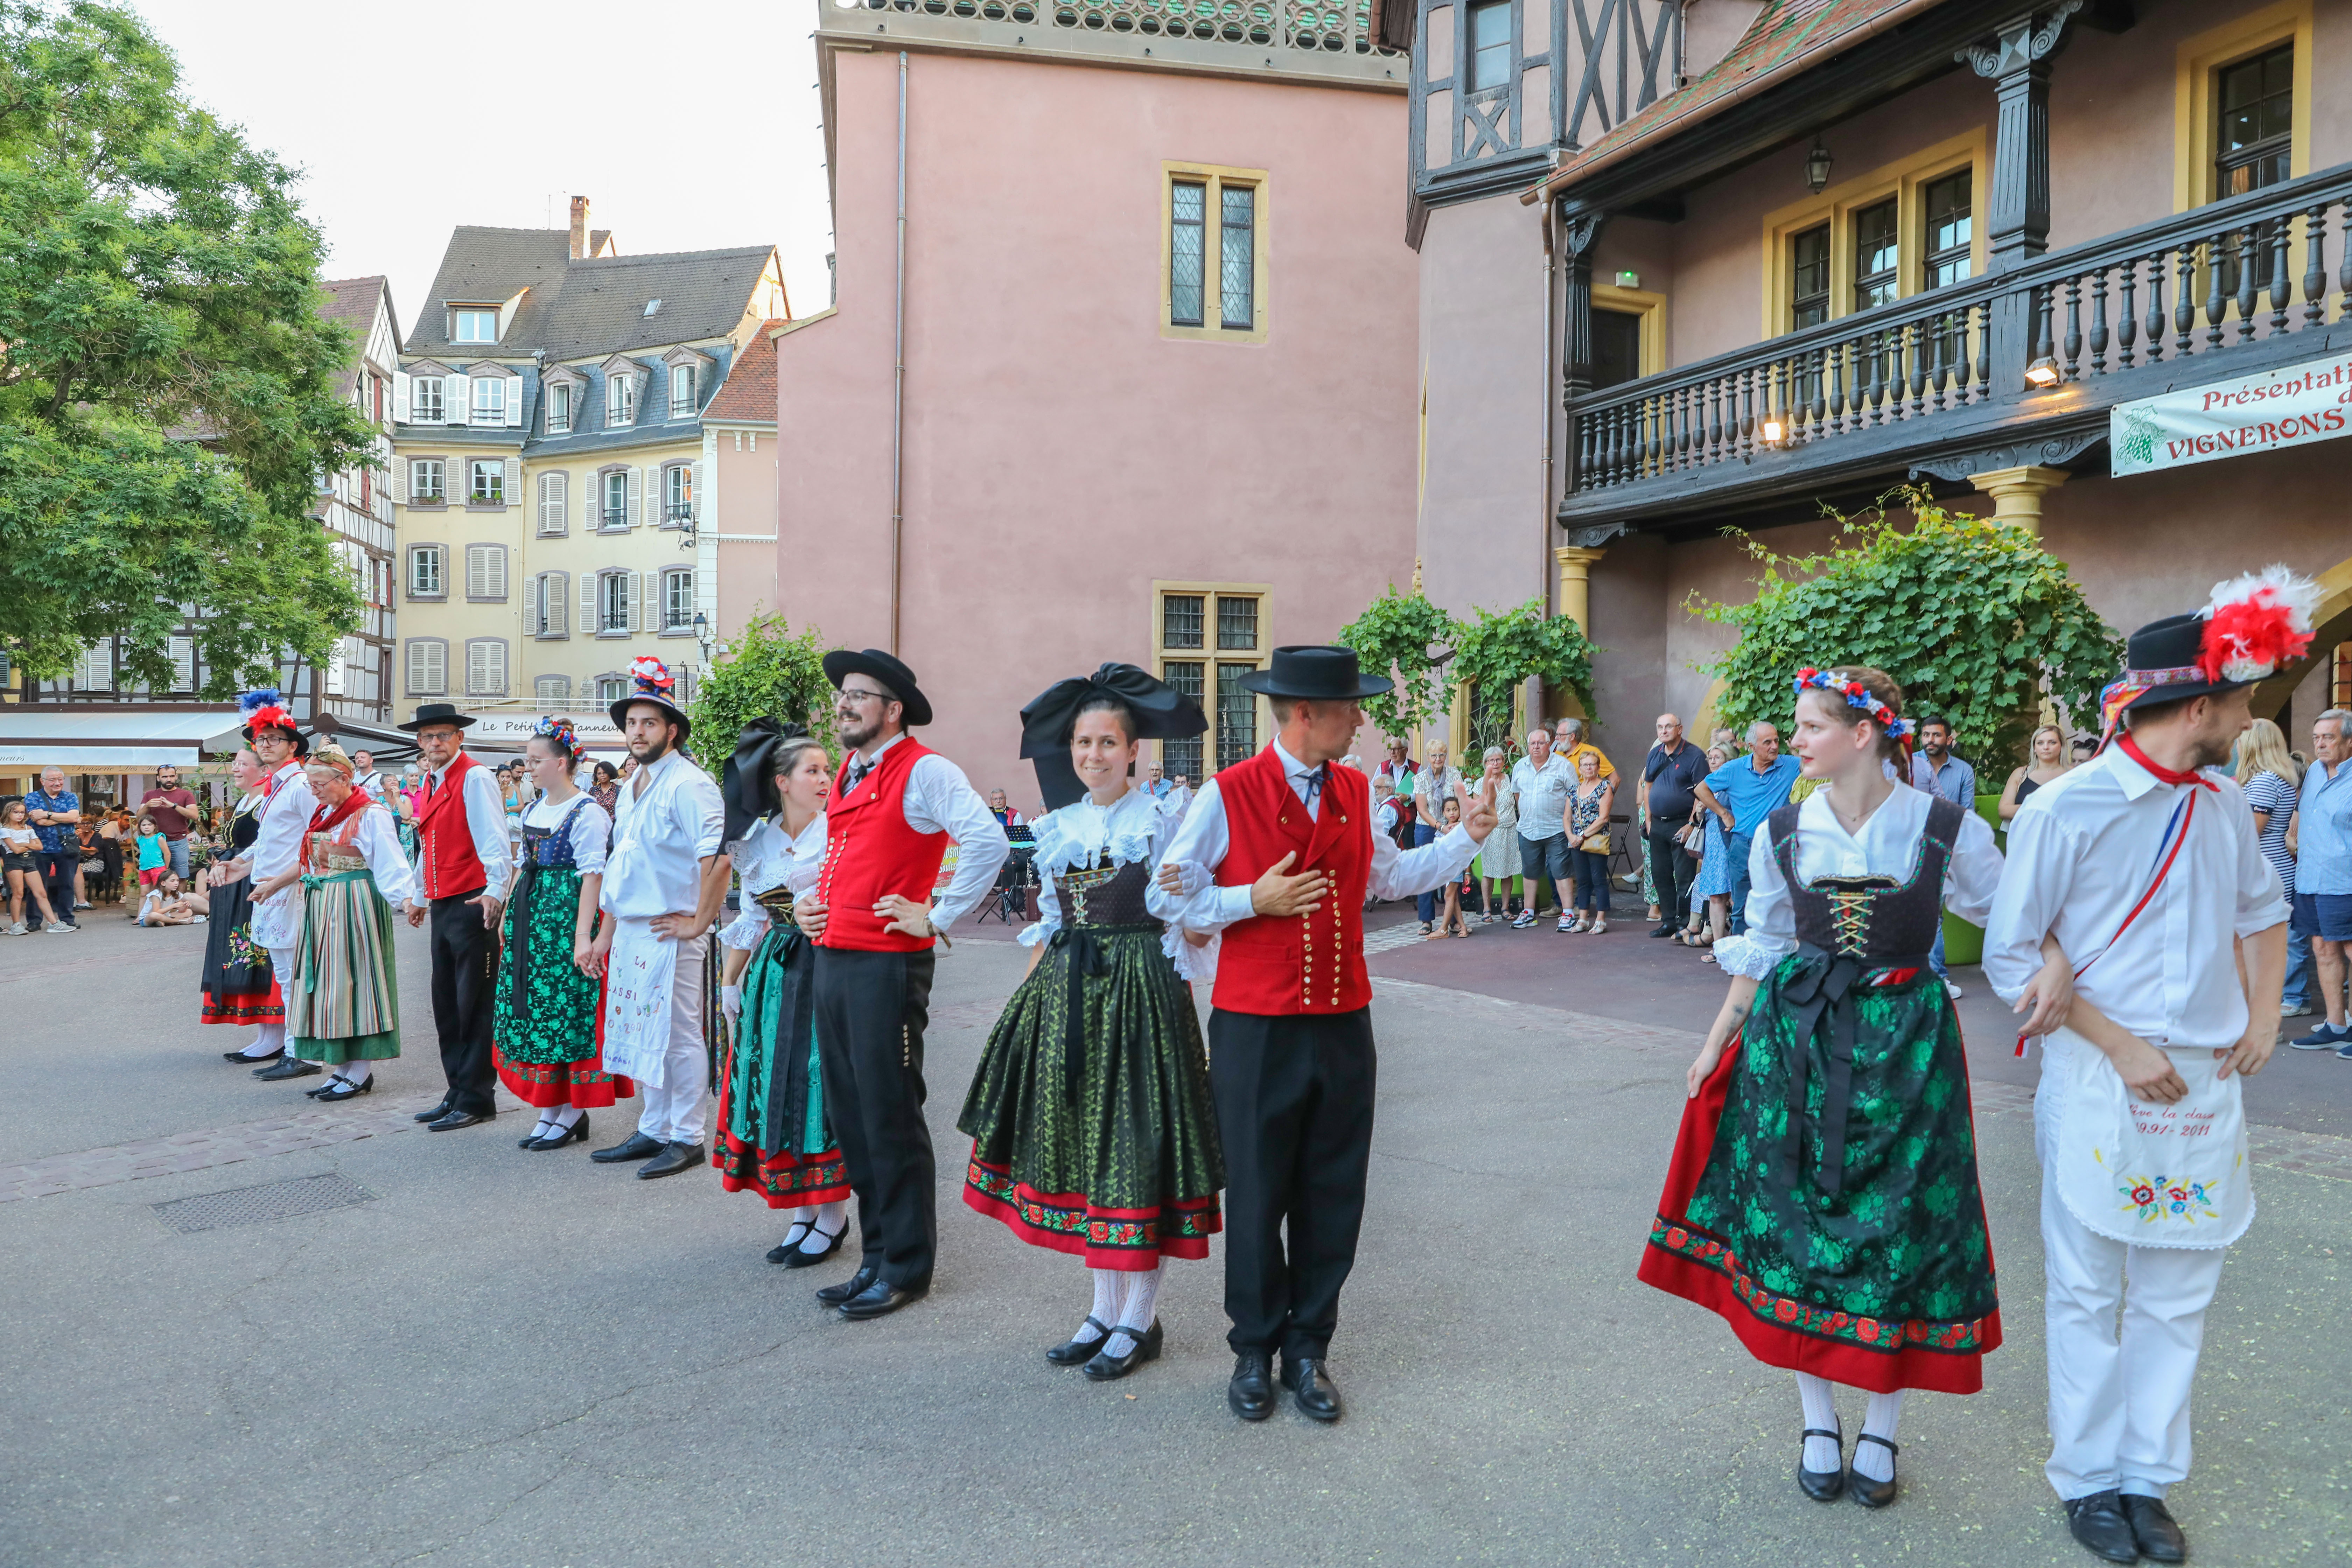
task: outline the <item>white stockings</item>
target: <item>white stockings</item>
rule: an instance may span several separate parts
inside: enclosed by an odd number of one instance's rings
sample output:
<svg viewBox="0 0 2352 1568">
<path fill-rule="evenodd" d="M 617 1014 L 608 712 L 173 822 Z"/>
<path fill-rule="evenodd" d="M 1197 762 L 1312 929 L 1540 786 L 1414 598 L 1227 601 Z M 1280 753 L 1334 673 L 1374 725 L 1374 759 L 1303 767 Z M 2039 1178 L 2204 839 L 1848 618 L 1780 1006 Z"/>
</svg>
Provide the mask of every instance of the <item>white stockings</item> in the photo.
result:
<svg viewBox="0 0 2352 1568">
<path fill-rule="evenodd" d="M 835 1201 L 811 1208 L 802 1208 L 793 1218 L 811 1222 L 811 1228 L 804 1234 L 799 1248 L 802 1252 L 815 1256 L 824 1255 L 845 1228 L 845 1201 Z"/>
<path fill-rule="evenodd" d="M 1823 1378 L 1799 1372 L 1796 1375 L 1805 1427 L 1829 1431 L 1841 1430 L 1833 1402 L 1834 1385 Z M 1899 1390 L 1890 1394 L 1870 1394 L 1861 1431 L 1894 1442 L 1906 1392 Z M 1880 1444 L 1855 1444 L 1852 1464 L 1856 1471 L 1871 1480 L 1886 1481 L 1895 1476 L 1895 1454 Z M 1836 1440 L 1830 1438 L 1810 1436 L 1804 1440 L 1803 1466 L 1810 1470 L 1823 1472 L 1841 1468 L 1842 1456 Z"/>
<path fill-rule="evenodd" d="M 1123 1274 L 1124 1283 L 1116 1317 L 1102 1320 L 1115 1324 L 1119 1331 L 1115 1332 L 1105 1351 L 1115 1357 L 1128 1354 L 1152 1323 L 1156 1304 L 1156 1296 L 1164 1274 L 1164 1259 L 1150 1272 L 1097 1270 L 1097 1277 L 1104 1273 Z"/>
<path fill-rule="evenodd" d="M 273 1055 L 283 1047 L 285 1041 L 285 1027 L 283 1021 L 266 1021 L 259 1025 L 257 1036 L 244 1050 L 244 1056 L 257 1060 Z"/>
</svg>

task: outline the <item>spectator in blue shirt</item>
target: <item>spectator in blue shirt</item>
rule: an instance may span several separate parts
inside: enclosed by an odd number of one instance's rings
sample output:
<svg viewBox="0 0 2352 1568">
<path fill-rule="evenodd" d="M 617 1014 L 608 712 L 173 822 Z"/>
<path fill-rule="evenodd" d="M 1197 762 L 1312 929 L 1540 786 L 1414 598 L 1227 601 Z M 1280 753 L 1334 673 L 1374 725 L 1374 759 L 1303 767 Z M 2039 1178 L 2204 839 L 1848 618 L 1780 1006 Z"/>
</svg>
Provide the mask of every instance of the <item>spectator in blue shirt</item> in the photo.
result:
<svg viewBox="0 0 2352 1568">
<path fill-rule="evenodd" d="M 1730 931 L 1735 935 L 1746 931 L 1745 905 L 1750 888 L 1749 862 L 1754 837 L 1772 811 L 1787 804 L 1801 771 L 1797 759 L 1780 753 L 1780 738 L 1776 727 L 1760 720 L 1748 728 L 1749 752 L 1732 759 L 1708 774 L 1694 792 L 1700 806 L 1715 814 L 1724 829 L 1731 877 Z"/>
<path fill-rule="evenodd" d="M 1914 787 L 1958 804 L 1964 811 L 1974 812 L 1978 784 L 1972 765 L 1951 752 L 1953 731 L 1948 721 L 1937 716 L 1927 716 L 1919 722 L 1920 749 L 1913 757 L 1910 782 Z M 1935 972 L 1943 979 L 1948 994 L 1956 999 L 1963 994 L 1961 988 L 1950 980 L 1946 964 L 1944 940 L 1940 921 L 1930 956 Z"/>
<path fill-rule="evenodd" d="M 39 787 L 25 795 L 28 821 L 40 837 L 40 870 L 60 928 L 69 931 L 80 929 L 73 917 L 75 882 L 81 857 L 78 828 L 81 819 L 79 796 L 66 788 L 63 771 L 53 766 L 42 772 Z"/>
<path fill-rule="evenodd" d="M 2294 870 L 2292 930 L 2310 938 L 2319 1000 L 2326 1020 L 2311 1034 L 2290 1042 L 2297 1049 L 2334 1048 L 2341 1058 L 2352 1059 L 2352 1019 L 2347 1019 L 2346 994 L 2347 950 L 2352 950 L 2352 712 L 2332 708 L 2318 716 L 2313 732 L 2314 759 L 2303 780 L 2295 814 L 2298 842 Z"/>
</svg>

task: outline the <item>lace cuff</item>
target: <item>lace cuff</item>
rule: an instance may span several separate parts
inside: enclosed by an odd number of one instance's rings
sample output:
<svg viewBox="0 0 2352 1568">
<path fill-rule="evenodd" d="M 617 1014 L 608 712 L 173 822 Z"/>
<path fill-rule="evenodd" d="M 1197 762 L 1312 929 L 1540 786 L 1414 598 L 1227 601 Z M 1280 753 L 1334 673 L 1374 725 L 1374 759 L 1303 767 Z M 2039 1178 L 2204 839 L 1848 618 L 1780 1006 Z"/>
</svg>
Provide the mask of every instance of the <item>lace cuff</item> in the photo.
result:
<svg viewBox="0 0 2352 1568">
<path fill-rule="evenodd" d="M 1760 982 L 1769 979 L 1790 949 L 1770 947 L 1750 935 L 1724 937 L 1713 945 L 1718 966 L 1727 974 L 1745 976 Z"/>
<path fill-rule="evenodd" d="M 1016 939 L 1018 944 L 1026 947 L 1036 947 L 1049 941 L 1060 923 L 1042 919 L 1022 929 Z"/>
<path fill-rule="evenodd" d="M 716 932 L 719 944 L 730 949 L 747 951 L 758 948 L 770 922 L 769 913 L 764 907 L 747 898 L 738 917 Z"/>
<path fill-rule="evenodd" d="M 1196 946 L 1185 939 L 1182 928 L 1171 923 L 1163 932 L 1162 949 L 1181 979 L 1196 984 L 1211 982 L 1215 976 L 1217 958 L 1222 943 L 1220 936 L 1213 936 L 1205 945 Z"/>
</svg>

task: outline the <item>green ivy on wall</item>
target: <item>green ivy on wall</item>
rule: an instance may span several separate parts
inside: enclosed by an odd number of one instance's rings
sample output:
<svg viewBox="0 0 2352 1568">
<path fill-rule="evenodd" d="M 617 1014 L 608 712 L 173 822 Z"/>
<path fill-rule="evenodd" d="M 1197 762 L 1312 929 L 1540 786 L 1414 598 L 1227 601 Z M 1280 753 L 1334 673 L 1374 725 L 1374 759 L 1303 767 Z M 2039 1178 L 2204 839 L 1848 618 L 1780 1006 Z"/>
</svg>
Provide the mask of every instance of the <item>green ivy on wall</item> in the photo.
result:
<svg viewBox="0 0 2352 1568">
<path fill-rule="evenodd" d="M 1418 588 L 1402 595 L 1391 583 L 1364 613 L 1340 631 L 1337 641 L 1356 650 L 1364 672 L 1390 678 L 1396 685 L 1391 692 L 1363 700 L 1364 712 L 1388 735 L 1416 741 L 1433 716 L 1450 711 L 1447 678 L 1439 660 L 1461 631 L 1451 616 L 1427 599 Z"/>
<path fill-rule="evenodd" d="M 733 752 L 742 727 L 754 717 L 766 716 L 803 726 L 837 757 L 833 718 L 833 689 L 823 669 L 824 643 L 816 627 L 793 636 L 784 616 L 775 614 L 752 616 L 739 637 L 723 647 L 698 684 L 689 710 L 694 729 L 688 751 L 714 776 Z"/>
</svg>

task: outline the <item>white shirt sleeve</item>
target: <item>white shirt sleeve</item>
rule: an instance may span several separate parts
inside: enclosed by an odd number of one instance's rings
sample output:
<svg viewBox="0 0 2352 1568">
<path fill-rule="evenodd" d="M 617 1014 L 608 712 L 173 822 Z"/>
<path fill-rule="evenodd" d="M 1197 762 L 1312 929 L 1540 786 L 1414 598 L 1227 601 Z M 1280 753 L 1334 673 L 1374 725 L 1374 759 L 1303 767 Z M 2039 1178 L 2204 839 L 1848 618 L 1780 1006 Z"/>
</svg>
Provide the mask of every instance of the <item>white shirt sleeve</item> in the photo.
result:
<svg viewBox="0 0 2352 1568">
<path fill-rule="evenodd" d="M 2001 879 L 2004 860 L 1996 844 L 1990 826 L 1972 809 L 1963 808 L 1959 830 L 1948 865 L 1943 895 L 1944 907 L 1964 920 L 1980 926 L 1986 923 Z"/>
<path fill-rule="evenodd" d="M 680 825 L 692 826 L 697 863 L 720 854 L 724 841 L 725 805 L 719 785 L 706 773 L 697 768 L 677 784 L 677 809 Z"/>
<path fill-rule="evenodd" d="M 1173 839 L 1165 849 L 1162 860 L 1199 868 L 1196 874 L 1205 882 L 1222 864 L 1230 850 L 1229 826 L 1216 780 L 1212 779 L 1201 784 L 1189 812 L 1181 820 Z M 1196 931 L 1215 932 L 1253 915 L 1250 886 L 1221 887 L 1212 883 L 1202 886 L 1184 908 L 1181 922 Z"/>
<path fill-rule="evenodd" d="M 396 908 L 419 898 L 415 872 L 399 841 L 396 826 L 389 812 L 379 805 L 372 805 L 361 814 L 361 826 L 354 839 L 354 847 L 364 856 L 380 896 Z"/>
<path fill-rule="evenodd" d="M 1368 889 L 1374 899 L 1393 900 L 1437 889 L 1460 875 L 1475 857 L 1479 847 L 1464 826 L 1456 826 L 1429 844 L 1401 851 L 1387 836 L 1374 832 L 1369 821 L 1365 827 L 1371 843 L 1372 856 Z"/>
<path fill-rule="evenodd" d="M 1743 936 L 1727 937 L 1716 944 L 1717 965 L 1727 973 L 1759 980 L 1768 979 L 1782 960 L 1798 948 L 1793 902 L 1769 831 L 1758 831 L 1751 841 L 1749 865 L 1750 890 L 1745 911 L 1747 930 Z"/>
<path fill-rule="evenodd" d="M 1010 853 L 1010 844 L 1003 828 L 958 765 L 935 752 L 918 759 L 909 772 L 903 799 L 903 811 L 909 826 L 921 833 L 947 832 L 958 847 L 958 866 L 947 889 L 935 900 L 930 917 L 934 928 L 944 931 L 982 900 Z"/>
<path fill-rule="evenodd" d="M 577 868 L 582 875 L 601 874 L 607 859 L 613 827 L 611 816 L 592 798 L 571 808 L 569 839 Z"/>
<path fill-rule="evenodd" d="M 2052 932 L 2070 892 L 2079 847 L 2054 814 L 2030 799 L 2010 824 L 2008 856 L 1988 914 L 1981 963 L 1989 983 L 2002 1000 L 2014 1004 L 2042 963 L 2041 947 L 2043 938 Z M 2068 953 L 2069 960 L 2080 965 L 2090 954 Z"/>
<path fill-rule="evenodd" d="M 477 764 L 463 773 L 464 798 L 461 803 L 466 812 L 469 837 L 486 872 L 485 896 L 504 902 L 512 876 L 512 848 L 508 836 L 505 805 L 490 769 Z"/>
</svg>

